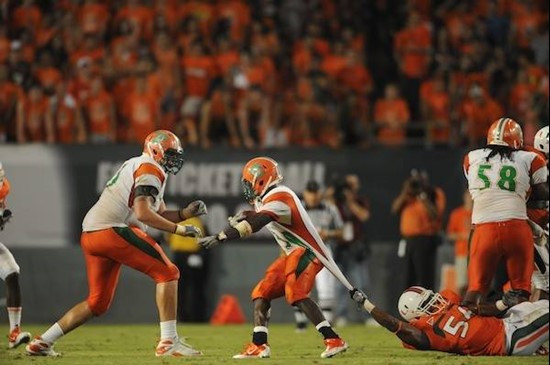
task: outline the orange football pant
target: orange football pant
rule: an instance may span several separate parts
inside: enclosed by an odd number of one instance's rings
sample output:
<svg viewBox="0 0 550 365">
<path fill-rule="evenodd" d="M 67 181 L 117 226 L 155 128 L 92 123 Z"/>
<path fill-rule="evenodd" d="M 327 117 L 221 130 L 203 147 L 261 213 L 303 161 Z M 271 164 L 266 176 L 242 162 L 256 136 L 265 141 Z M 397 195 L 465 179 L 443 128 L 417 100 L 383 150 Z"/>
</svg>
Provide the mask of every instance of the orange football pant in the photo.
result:
<svg viewBox="0 0 550 365">
<path fill-rule="evenodd" d="M 301 247 L 293 251 L 287 256 L 282 256 L 276 259 L 267 269 L 264 277 L 256 286 L 252 292 L 251 296 L 253 300 L 260 298 L 270 300 L 285 296 L 287 301 L 291 305 L 300 300 L 307 298 L 314 285 L 316 275 L 323 267 L 313 253 Z"/>
<path fill-rule="evenodd" d="M 483 293 L 487 292 L 494 276 L 499 262 L 504 260 L 512 289 L 531 291 L 531 280 L 534 264 L 533 239 L 531 230 L 526 220 L 509 220 L 509 221 L 479 224 L 475 225 L 471 241 L 468 271 L 468 278 L 469 282 L 468 291 L 477 291 Z"/>
<path fill-rule="evenodd" d="M 88 304 L 92 312 L 97 316 L 101 315 L 110 307 L 118 282 L 121 267 L 123 264 L 144 273 L 150 277 L 157 283 L 168 282 L 179 279 L 179 270 L 167 257 L 158 243 L 138 228 L 132 227 L 114 227 L 109 229 L 90 232 L 83 232 L 81 238 L 81 245 L 85 258 L 89 288 Z"/>
</svg>

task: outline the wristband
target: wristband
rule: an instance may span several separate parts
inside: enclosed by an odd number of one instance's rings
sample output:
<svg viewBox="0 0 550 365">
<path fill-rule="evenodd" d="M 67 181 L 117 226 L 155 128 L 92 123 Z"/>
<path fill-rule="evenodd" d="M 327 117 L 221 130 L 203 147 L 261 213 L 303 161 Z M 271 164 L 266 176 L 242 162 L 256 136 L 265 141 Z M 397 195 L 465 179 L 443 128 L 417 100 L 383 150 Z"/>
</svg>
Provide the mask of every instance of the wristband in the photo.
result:
<svg viewBox="0 0 550 365">
<path fill-rule="evenodd" d="M 222 242 L 226 240 L 227 238 L 227 236 L 225 232 L 223 231 L 221 231 L 216 237 L 218 241 Z"/>
<path fill-rule="evenodd" d="M 398 334 L 401 330 L 403 325 L 403 322 L 401 321 L 399 321 L 398 327 L 395 332 L 394 330 L 393 332 L 394 334 Z"/>
<path fill-rule="evenodd" d="M 504 311 L 508 309 L 508 306 L 504 304 L 505 303 L 501 300 L 498 300 L 495 304 L 497 309 L 500 311 Z"/>
<path fill-rule="evenodd" d="M 369 313 L 373 312 L 372 311 L 375 307 L 376 306 L 367 299 L 366 298 L 363 304 L 364 309 Z"/>
</svg>

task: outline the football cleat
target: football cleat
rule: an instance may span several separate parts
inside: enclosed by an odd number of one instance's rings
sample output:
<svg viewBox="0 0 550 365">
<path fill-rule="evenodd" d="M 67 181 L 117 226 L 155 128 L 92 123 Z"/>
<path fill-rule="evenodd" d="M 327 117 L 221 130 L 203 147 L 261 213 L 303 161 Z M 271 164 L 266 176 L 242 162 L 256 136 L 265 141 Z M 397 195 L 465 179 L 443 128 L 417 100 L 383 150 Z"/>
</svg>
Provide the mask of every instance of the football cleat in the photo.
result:
<svg viewBox="0 0 550 365">
<path fill-rule="evenodd" d="M 182 340 L 177 337 L 176 338 L 160 340 L 157 346 L 155 353 L 156 357 L 167 356 L 179 357 L 190 356 L 197 356 L 202 355 L 202 352 L 196 350 Z"/>
<path fill-rule="evenodd" d="M 345 341 L 340 338 L 331 338 L 323 340 L 326 346 L 326 348 L 321 355 L 321 358 L 330 358 L 340 353 L 344 352 L 348 349 L 348 345 Z"/>
<path fill-rule="evenodd" d="M 37 337 L 31 341 L 26 347 L 26 353 L 31 356 L 43 356 L 58 357 L 62 354 L 55 352 L 53 348 L 54 344 L 44 341 L 41 337 Z"/>
<path fill-rule="evenodd" d="M 233 356 L 234 359 L 238 359 L 259 358 L 269 358 L 271 354 L 270 348 L 268 344 L 257 345 L 253 343 L 249 343 L 246 347 L 241 353 Z"/>
<path fill-rule="evenodd" d="M 8 336 L 8 348 L 10 349 L 15 348 L 24 343 L 28 343 L 29 342 L 31 338 L 31 334 L 28 332 L 21 332 L 21 331 L 20 327 L 17 327 L 12 330 Z"/>
</svg>

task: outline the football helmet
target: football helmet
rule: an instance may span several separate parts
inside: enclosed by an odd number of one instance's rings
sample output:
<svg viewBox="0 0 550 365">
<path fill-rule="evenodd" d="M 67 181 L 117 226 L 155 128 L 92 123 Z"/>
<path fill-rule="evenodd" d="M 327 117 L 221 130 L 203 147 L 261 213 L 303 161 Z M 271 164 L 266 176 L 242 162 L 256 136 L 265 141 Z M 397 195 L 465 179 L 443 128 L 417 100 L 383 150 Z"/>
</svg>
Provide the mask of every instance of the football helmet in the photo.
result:
<svg viewBox="0 0 550 365">
<path fill-rule="evenodd" d="M 149 134 L 145 139 L 143 152 L 151 157 L 168 173 L 175 175 L 180 171 L 184 163 L 183 153 L 184 154 L 179 138 L 172 132 L 165 130 L 158 130 Z"/>
<path fill-rule="evenodd" d="M 252 202 L 256 199 L 263 196 L 269 188 L 281 182 L 283 178 L 279 170 L 277 162 L 270 158 L 266 157 L 258 157 L 252 159 L 245 164 L 242 173 L 243 192 L 247 201 Z"/>
<path fill-rule="evenodd" d="M 432 315 L 437 313 L 446 307 L 448 303 L 440 294 L 419 286 L 412 286 L 404 291 L 400 297 L 398 303 L 398 309 L 401 316 L 408 322 L 414 319 L 427 315 Z"/>
<path fill-rule="evenodd" d="M 546 126 L 542 128 L 535 134 L 534 141 L 534 148 L 546 154 L 547 156 L 549 153 L 549 126 Z"/>
<path fill-rule="evenodd" d="M 492 145 L 507 146 L 514 149 L 520 149 L 523 145 L 523 134 L 520 126 L 517 122 L 510 118 L 501 118 L 492 123 L 488 131 L 487 138 L 487 145 Z"/>
</svg>

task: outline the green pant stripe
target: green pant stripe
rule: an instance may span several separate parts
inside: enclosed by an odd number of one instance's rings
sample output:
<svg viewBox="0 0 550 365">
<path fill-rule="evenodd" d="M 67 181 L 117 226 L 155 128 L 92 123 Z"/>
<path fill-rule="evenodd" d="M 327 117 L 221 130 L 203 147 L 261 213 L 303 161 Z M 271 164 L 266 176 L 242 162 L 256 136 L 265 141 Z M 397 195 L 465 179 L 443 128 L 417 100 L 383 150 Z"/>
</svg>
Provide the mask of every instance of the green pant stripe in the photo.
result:
<svg viewBox="0 0 550 365">
<path fill-rule="evenodd" d="M 127 242 L 141 251 L 150 256 L 164 263 L 165 263 L 162 257 L 149 243 L 142 239 L 138 236 L 128 227 L 113 227 L 113 230 L 122 238 Z"/>
<path fill-rule="evenodd" d="M 296 277 L 299 277 L 306 269 L 310 263 L 312 263 L 316 256 L 310 250 L 306 250 L 299 260 L 295 273 L 296 273 Z"/>
<path fill-rule="evenodd" d="M 514 349 L 517 343 L 517 342 L 535 332 L 540 328 L 547 324 L 549 321 L 549 314 L 547 313 L 537 319 L 527 326 L 518 330 L 513 333 L 509 350 L 508 351 L 508 355 L 512 355 Z"/>
</svg>

